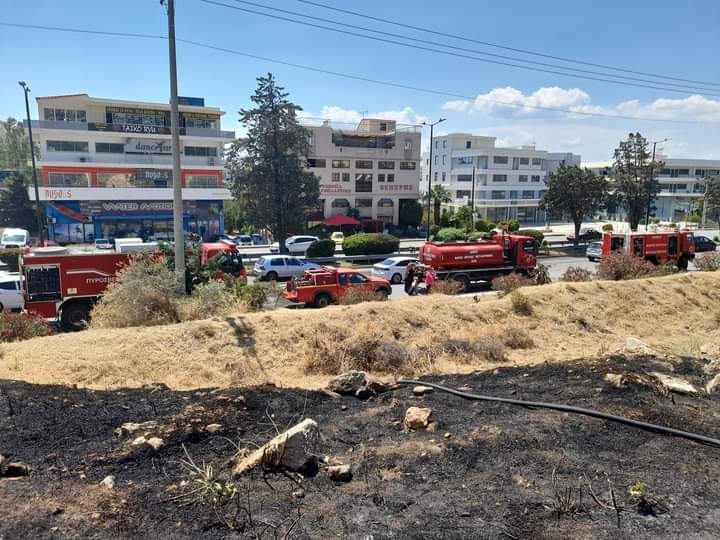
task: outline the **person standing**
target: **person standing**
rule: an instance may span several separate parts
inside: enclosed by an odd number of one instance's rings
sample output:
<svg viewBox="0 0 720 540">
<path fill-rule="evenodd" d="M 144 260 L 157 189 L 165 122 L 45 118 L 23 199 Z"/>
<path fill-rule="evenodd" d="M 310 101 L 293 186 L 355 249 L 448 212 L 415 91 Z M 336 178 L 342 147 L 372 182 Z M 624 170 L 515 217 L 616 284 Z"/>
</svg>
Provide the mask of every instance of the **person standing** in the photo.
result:
<svg viewBox="0 0 720 540">
<path fill-rule="evenodd" d="M 435 273 L 433 269 L 429 267 L 425 270 L 424 279 L 426 294 L 430 294 L 433 285 L 435 280 Z"/>
<path fill-rule="evenodd" d="M 415 263 L 408 263 L 407 269 L 404 281 L 404 290 L 406 294 L 411 295 L 413 287 L 415 276 Z"/>
</svg>

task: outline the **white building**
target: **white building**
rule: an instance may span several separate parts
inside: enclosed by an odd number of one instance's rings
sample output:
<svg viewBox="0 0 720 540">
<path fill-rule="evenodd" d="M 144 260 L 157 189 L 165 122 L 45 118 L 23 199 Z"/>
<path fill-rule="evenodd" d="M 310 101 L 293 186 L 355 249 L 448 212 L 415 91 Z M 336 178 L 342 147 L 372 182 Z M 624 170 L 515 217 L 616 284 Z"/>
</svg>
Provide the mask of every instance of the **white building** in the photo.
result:
<svg viewBox="0 0 720 540">
<path fill-rule="evenodd" d="M 379 222 L 385 224 L 399 224 L 399 208 L 407 201 L 419 199 L 421 132 L 419 126 L 402 126 L 392 120 L 372 119 L 362 119 L 354 129 L 335 129 L 328 120 L 319 125 L 304 125 L 311 133 L 311 139 L 308 169 L 320 178 L 320 193 L 322 216 L 319 211 L 313 218 L 315 222 L 339 214 L 347 214 L 350 208 L 357 208 L 361 220 Z"/>
<path fill-rule="evenodd" d="M 495 147 L 495 137 L 473 135 L 466 133 L 453 133 L 434 137 L 432 143 L 432 185 L 442 184 L 451 192 L 452 200 L 447 206 L 456 208 L 467 205 L 471 200 L 474 169 L 475 183 L 475 205 L 481 217 L 493 221 L 516 219 L 521 222 L 533 223 L 544 221 L 546 215 L 537 207 L 545 191 L 547 176 L 562 164 L 579 166 L 581 157 L 570 153 L 553 153 L 537 149 L 533 146 L 509 147 Z M 423 189 L 427 191 L 429 152 L 423 164 Z"/>
<path fill-rule="evenodd" d="M 660 191 L 652 204 L 656 208 L 654 216 L 664 221 L 682 221 L 685 215 L 691 212 L 698 199 L 702 197 L 705 188 L 704 184 L 705 178 L 720 175 L 720 160 L 684 159 L 669 158 L 658 154 L 655 161 L 664 161 L 664 169 L 655 172 L 660 185 Z M 593 162 L 584 163 L 582 167 L 587 167 L 597 174 L 605 176 L 612 176 L 613 161 Z"/>
<path fill-rule="evenodd" d="M 37 97 L 39 120 L 32 122 L 34 138 L 40 149 L 41 186 L 40 199 L 47 202 L 49 237 L 59 242 L 87 242 L 97 238 L 112 238 L 132 236 L 163 239 L 172 238 L 172 166 L 169 104 L 93 98 L 85 94 Z M 185 230 L 198 234 L 207 239 L 223 231 L 223 201 L 232 197 L 223 186 L 223 163 L 224 145 L 234 138 L 234 133 L 220 130 L 221 109 L 205 106 L 203 98 L 180 98 L 181 158 Z M 29 189 L 30 195 L 34 201 L 34 189 Z"/>
</svg>

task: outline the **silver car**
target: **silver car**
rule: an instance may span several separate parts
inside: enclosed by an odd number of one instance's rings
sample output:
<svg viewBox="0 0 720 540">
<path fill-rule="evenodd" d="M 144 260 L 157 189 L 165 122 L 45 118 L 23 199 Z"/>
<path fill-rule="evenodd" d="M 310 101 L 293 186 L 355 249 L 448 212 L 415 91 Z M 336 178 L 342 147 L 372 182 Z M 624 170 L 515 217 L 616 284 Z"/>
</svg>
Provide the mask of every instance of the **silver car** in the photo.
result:
<svg viewBox="0 0 720 540">
<path fill-rule="evenodd" d="M 593 242 L 586 248 L 586 256 L 590 262 L 599 261 L 602 255 L 602 242 Z"/>
<path fill-rule="evenodd" d="M 389 281 L 394 284 L 398 284 L 402 282 L 406 276 L 408 263 L 420 264 L 418 260 L 412 257 L 391 257 L 373 266 L 372 273 L 375 276 L 381 277 Z"/>
<path fill-rule="evenodd" d="M 254 272 L 259 280 L 276 281 L 282 279 L 289 279 L 303 274 L 305 270 L 320 268 L 320 265 L 300 259 L 296 257 L 283 255 L 272 255 L 259 258 L 254 266 Z"/>
<path fill-rule="evenodd" d="M 320 238 L 313 236 L 292 236 L 286 239 L 285 244 L 290 254 L 297 254 L 304 255 L 311 244 Z M 270 249 L 271 253 L 279 253 L 279 243 L 276 242 L 271 245 Z"/>
</svg>

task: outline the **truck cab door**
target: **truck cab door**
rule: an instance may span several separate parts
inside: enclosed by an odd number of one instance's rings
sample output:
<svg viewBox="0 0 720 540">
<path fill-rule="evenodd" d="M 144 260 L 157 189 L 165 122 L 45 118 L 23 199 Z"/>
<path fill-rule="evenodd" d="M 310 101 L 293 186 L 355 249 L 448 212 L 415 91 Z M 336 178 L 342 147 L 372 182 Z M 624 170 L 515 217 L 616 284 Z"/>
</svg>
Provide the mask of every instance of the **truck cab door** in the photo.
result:
<svg viewBox="0 0 720 540">
<path fill-rule="evenodd" d="M 634 237 L 632 240 L 632 255 L 639 257 L 644 257 L 644 237 Z"/>
</svg>

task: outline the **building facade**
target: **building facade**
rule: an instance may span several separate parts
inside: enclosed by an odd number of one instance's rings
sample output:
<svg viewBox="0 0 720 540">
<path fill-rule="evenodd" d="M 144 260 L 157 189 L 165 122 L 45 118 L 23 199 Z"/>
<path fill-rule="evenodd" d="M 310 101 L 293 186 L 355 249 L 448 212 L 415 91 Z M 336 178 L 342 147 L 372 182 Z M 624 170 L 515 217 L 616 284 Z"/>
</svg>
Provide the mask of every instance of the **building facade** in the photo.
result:
<svg viewBox="0 0 720 540">
<path fill-rule="evenodd" d="M 33 121 L 33 136 L 40 149 L 39 164 L 41 171 L 40 199 L 46 202 L 49 238 L 61 243 L 91 242 L 97 238 L 141 237 L 146 240 L 167 240 L 173 237 L 172 185 L 172 151 L 170 133 L 170 105 L 165 104 L 94 98 L 85 94 L 37 97 L 39 120 Z M 236 134 L 219 129 L 223 113 L 219 108 L 205 106 L 203 98 L 180 98 L 181 154 L 181 176 L 185 231 L 208 239 L 223 231 L 223 201 L 232 197 L 223 184 L 224 147 Z M 34 189 L 29 189 L 30 196 L 34 201 Z"/>
<path fill-rule="evenodd" d="M 452 133 L 434 137 L 432 141 L 432 185 L 442 185 L 450 191 L 452 201 L 445 206 L 456 208 L 468 205 L 472 200 L 473 174 L 475 187 L 474 204 L 481 218 L 496 222 L 513 219 L 526 223 L 536 223 L 545 221 L 545 213 L 537 207 L 545 192 L 547 176 L 562 164 L 580 165 L 581 156 L 570 153 L 553 153 L 537 149 L 533 146 L 509 147 L 495 147 L 495 137 L 473 135 L 466 133 Z M 429 153 L 426 153 L 423 168 L 424 189 L 427 190 L 429 167 Z"/>
<path fill-rule="evenodd" d="M 362 119 L 354 129 L 335 129 L 328 120 L 319 125 L 304 125 L 311 133 L 308 169 L 320 178 L 320 207 L 313 217 L 313 224 L 337 214 L 348 214 L 351 208 L 357 209 L 361 221 L 400 225 L 399 210 L 406 202 L 419 199 L 421 130 L 418 126 L 402 126 L 391 120 L 373 119 Z"/>
<path fill-rule="evenodd" d="M 683 221 L 686 215 L 692 213 L 693 209 L 705 191 L 705 179 L 714 176 L 720 176 L 720 160 L 684 159 L 669 158 L 658 154 L 655 160 L 664 162 L 664 166 L 661 170 L 655 171 L 655 175 L 660 185 L 660 191 L 652 204 L 655 208 L 654 216 L 664 221 L 675 222 Z M 613 161 L 604 162 L 589 162 L 582 165 L 599 175 L 612 177 L 613 171 Z M 615 217 L 621 218 L 624 212 L 620 208 Z"/>
</svg>

